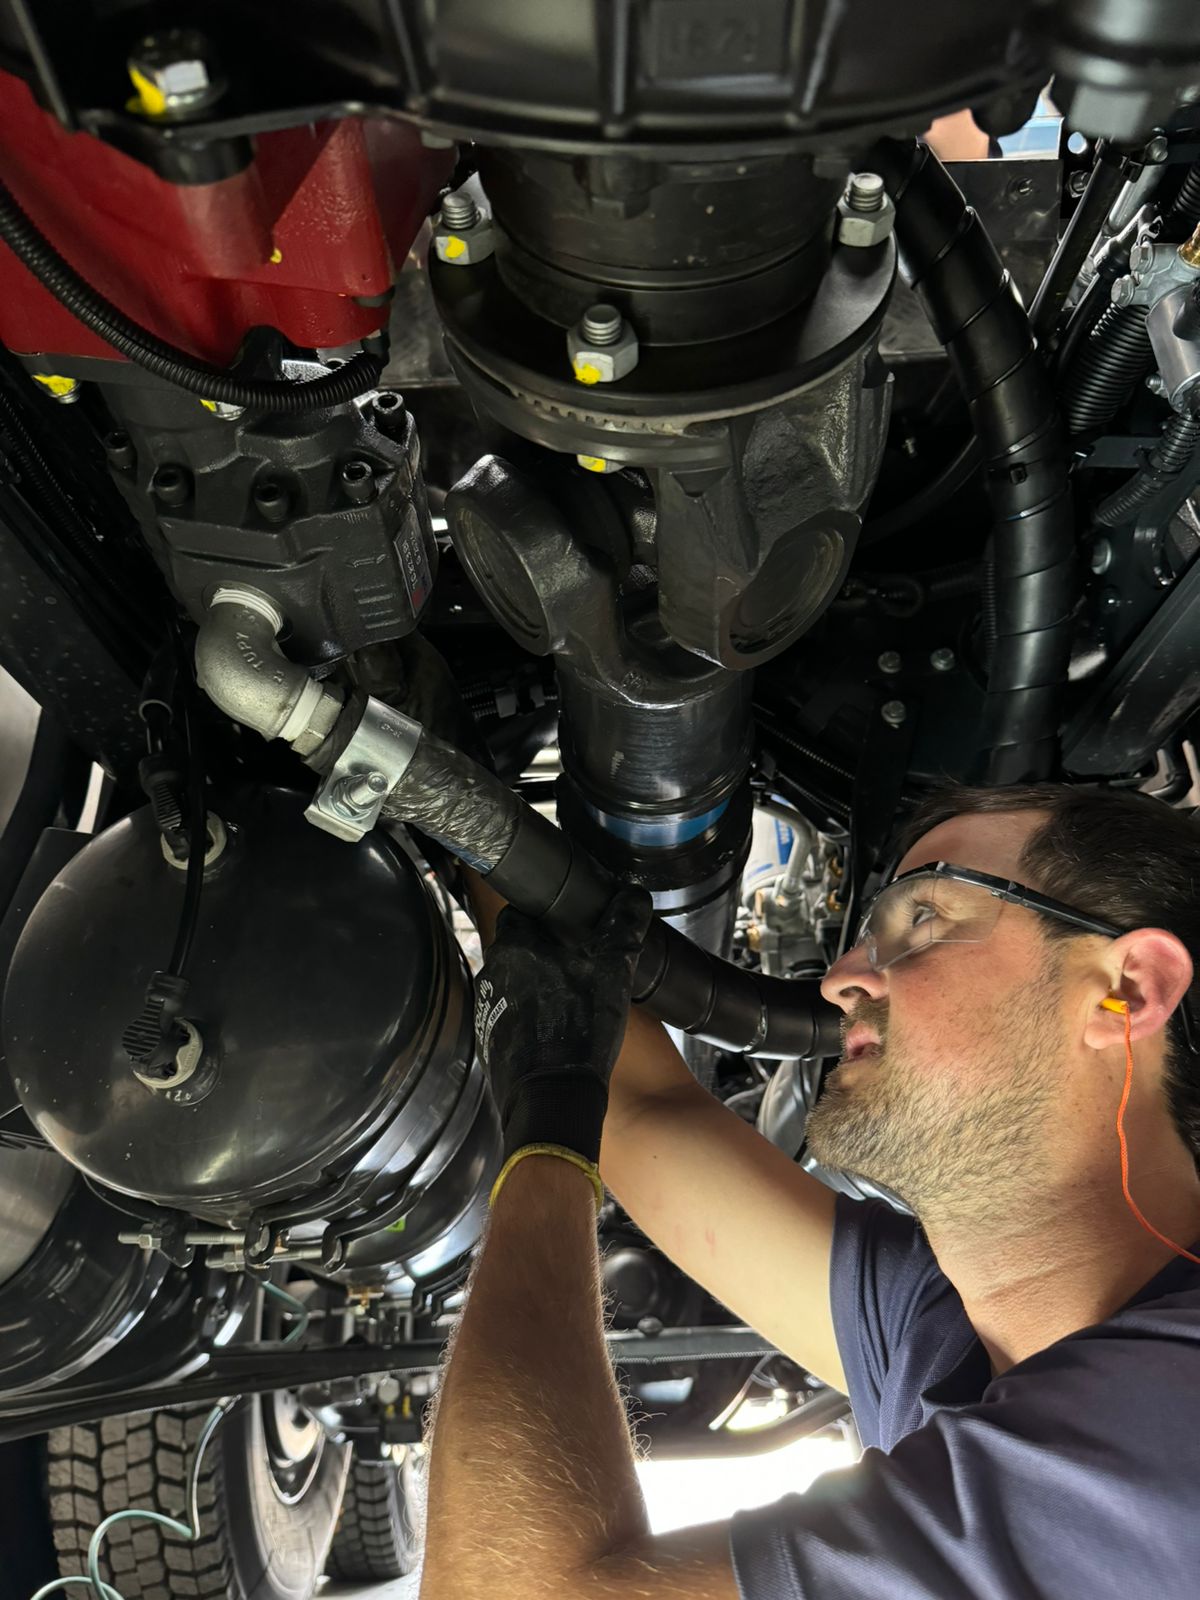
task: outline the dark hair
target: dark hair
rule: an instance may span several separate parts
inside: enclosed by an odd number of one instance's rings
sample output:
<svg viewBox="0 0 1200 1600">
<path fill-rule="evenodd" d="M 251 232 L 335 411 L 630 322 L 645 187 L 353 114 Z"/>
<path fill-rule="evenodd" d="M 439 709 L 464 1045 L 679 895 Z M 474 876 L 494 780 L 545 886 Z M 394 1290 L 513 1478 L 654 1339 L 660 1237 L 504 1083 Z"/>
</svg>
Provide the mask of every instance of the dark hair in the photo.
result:
<svg viewBox="0 0 1200 1600">
<path fill-rule="evenodd" d="M 962 814 L 1038 811 L 1046 813 L 1046 821 L 1031 833 L 1020 855 L 1032 887 L 1124 929 L 1157 925 L 1175 934 L 1187 948 L 1200 979 L 1200 827 L 1191 815 L 1136 791 L 1072 787 L 1045 783 L 991 789 L 949 785 L 924 797 L 907 821 L 897 842 L 901 856 L 933 827 Z M 1187 1048 L 1178 1013 L 1168 1023 L 1164 1081 L 1169 1109 L 1183 1140 L 1200 1165 L 1200 1057 Z M 1074 937 L 1070 926 L 1045 919 L 1044 930 L 1050 939 Z M 1195 985 L 1183 1002 L 1195 1019 Z"/>
</svg>

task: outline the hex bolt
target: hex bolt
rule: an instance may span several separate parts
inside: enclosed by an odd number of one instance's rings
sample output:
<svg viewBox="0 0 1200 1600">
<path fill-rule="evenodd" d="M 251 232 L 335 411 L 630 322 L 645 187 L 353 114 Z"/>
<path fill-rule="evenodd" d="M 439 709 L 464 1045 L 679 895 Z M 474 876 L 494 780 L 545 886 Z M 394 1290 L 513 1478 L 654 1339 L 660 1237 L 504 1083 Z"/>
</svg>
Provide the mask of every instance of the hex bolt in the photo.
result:
<svg viewBox="0 0 1200 1600">
<path fill-rule="evenodd" d="M 883 209 L 885 198 L 885 187 L 883 177 L 873 172 L 851 173 L 845 192 L 845 198 L 851 210 L 860 213 L 872 213 Z"/>
<path fill-rule="evenodd" d="M 143 37 L 127 59 L 129 76 L 138 94 L 138 108 L 146 115 L 164 119 L 183 118 L 212 107 L 224 92 L 225 84 L 207 39 L 195 29 L 173 28 Z"/>
<path fill-rule="evenodd" d="M 362 458 L 352 458 L 342 465 L 339 476 L 343 492 L 352 503 L 359 505 L 367 504 L 373 497 L 375 491 L 374 472 L 370 462 Z"/>
<path fill-rule="evenodd" d="M 105 435 L 103 443 L 110 466 L 119 470 L 129 470 L 136 465 L 136 453 L 129 435 L 123 430 L 113 430 Z"/>
<path fill-rule="evenodd" d="M 39 374 L 32 374 L 35 381 L 46 395 L 55 402 L 61 404 L 72 404 L 78 401 L 82 392 L 79 380 L 68 376 Z"/>
<path fill-rule="evenodd" d="M 592 345 L 603 347 L 616 343 L 624 329 L 624 320 L 619 310 L 610 304 L 599 303 L 592 306 L 585 312 L 580 325 L 583 338 Z"/>
<path fill-rule="evenodd" d="M 881 175 L 873 172 L 851 173 L 837 206 L 836 237 L 839 243 L 854 248 L 869 248 L 881 243 L 891 235 L 895 222 L 895 206 L 887 192 Z"/>
<path fill-rule="evenodd" d="M 930 664 L 935 671 L 944 672 L 952 670 L 956 662 L 955 651 L 948 647 L 939 647 L 930 653 Z"/>
<path fill-rule="evenodd" d="M 1166 395 L 1166 384 L 1160 373 L 1154 371 L 1145 380 L 1145 386 L 1152 394 L 1161 397 Z"/>
<path fill-rule="evenodd" d="M 182 506 L 188 499 L 191 491 L 190 476 L 186 469 L 179 465 L 167 463 L 157 468 L 150 481 L 151 492 L 165 505 L 172 507 Z"/>
<path fill-rule="evenodd" d="M 371 408 L 372 418 L 376 427 L 386 436 L 399 441 L 403 439 L 406 413 L 403 397 L 397 391 L 382 391 L 375 396 Z"/>
<path fill-rule="evenodd" d="M 441 207 L 441 219 L 444 225 L 455 230 L 470 229 L 479 219 L 479 209 L 473 197 L 466 190 L 458 190 L 447 194 L 443 199 Z"/>
<path fill-rule="evenodd" d="M 898 673 L 902 670 L 902 658 L 898 651 L 884 651 L 878 658 L 877 664 L 880 671 L 891 676 Z"/>
<path fill-rule="evenodd" d="M 1087 187 L 1090 174 L 1082 169 L 1070 174 L 1067 184 L 1068 193 L 1075 198 L 1081 197 Z"/>
<path fill-rule="evenodd" d="M 639 343 L 635 331 L 625 320 L 618 308 L 606 303 L 598 303 L 589 307 L 578 322 L 567 333 L 567 352 L 576 380 L 586 385 L 618 381 L 629 374 L 639 363 Z"/>
<path fill-rule="evenodd" d="M 339 783 L 336 797 L 339 804 L 354 812 L 361 813 L 369 810 L 372 805 L 388 793 L 390 786 L 386 774 L 377 771 L 348 776 Z"/>
<path fill-rule="evenodd" d="M 269 524 L 280 524 L 287 519 L 290 508 L 290 497 L 285 486 L 277 480 L 268 478 L 260 481 L 253 489 L 253 503 L 259 515 Z"/>
<path fill-rule="evenodd" d="M 907 710 L 905 703 L 899 700 L 891 700 L 884 703 L 881 708 L 881 714 L 884 721 L 893 728 L 897 728 L 906 720 Z"/>
</svg>

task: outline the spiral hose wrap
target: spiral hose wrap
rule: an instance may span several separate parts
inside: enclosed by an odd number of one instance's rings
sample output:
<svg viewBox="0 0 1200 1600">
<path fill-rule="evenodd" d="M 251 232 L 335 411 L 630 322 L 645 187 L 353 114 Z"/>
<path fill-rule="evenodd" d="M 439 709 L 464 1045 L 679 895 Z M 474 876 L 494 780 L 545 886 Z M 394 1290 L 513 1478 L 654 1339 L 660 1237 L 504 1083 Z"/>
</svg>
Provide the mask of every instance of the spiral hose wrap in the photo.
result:
<svg viewBox="0 0 1200 1600">
<path fill-rule="evenodd" d="M 1077 588 L 1068 451 L 1052 385 L 1038 356 L 1026 312 L 977 215 L 927 146 L 884 141 L 875 153 L 897 207 L 896 231 L 902 269 L 946 350 L 963 391 L 984 458 L 985 480 L 995 519 L 990 545 L 994 640 L 990 658 L 982 744 L 986 781 L 999 785 L 1046 778 L 1057 769 L 1060 710 L 1070 653 L 1070 615 Z"/>
</svg>

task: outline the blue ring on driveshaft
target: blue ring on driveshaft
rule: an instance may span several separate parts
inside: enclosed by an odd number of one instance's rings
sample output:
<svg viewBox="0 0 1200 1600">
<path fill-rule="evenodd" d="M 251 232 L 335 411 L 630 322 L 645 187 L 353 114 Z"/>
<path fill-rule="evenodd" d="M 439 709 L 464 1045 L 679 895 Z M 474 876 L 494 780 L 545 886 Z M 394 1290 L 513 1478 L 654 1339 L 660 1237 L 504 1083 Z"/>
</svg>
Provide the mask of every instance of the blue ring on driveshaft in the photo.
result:
<svg viewBox="0 0 1200 1600">
<path fill-rule="evenodd" d="M 585 809 L 605 831 L 624 842 L 642 847 L 666 848 L 690 842 L 716 823 L 727 809 L 729 802 L 728 798 L 715 807 L 695 817 L 642 820 L 616 816 L 603 811 L 584 800 Z"/>
</svg>

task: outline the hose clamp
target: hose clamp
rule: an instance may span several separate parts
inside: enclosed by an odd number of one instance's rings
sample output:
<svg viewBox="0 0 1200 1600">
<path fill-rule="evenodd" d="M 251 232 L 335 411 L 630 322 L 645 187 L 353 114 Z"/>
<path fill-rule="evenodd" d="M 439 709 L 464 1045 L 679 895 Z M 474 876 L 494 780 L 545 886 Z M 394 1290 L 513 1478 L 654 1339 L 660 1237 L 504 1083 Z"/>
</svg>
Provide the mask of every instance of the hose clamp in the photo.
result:
<svg viewBox="0 0 1200 1600">
<path fill-rule="evenodd" d="M 358 723 L 329 772 L 325 775 L 304 815 L 307 821 L 345 841 L 357 842 L 375 827 L 386 798 L 404 776 L 412 760 L 423 730 L 421 724 L 371 696 L 362 708 Z M 356 706 L 343 715 L 355 715 Z"/>
</svg>

